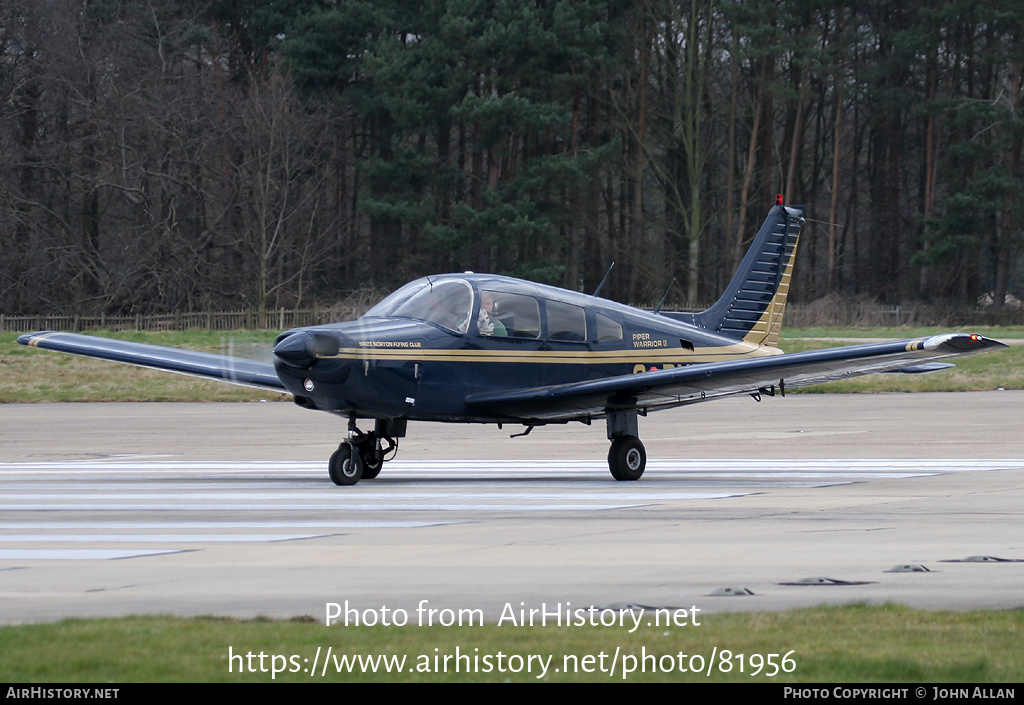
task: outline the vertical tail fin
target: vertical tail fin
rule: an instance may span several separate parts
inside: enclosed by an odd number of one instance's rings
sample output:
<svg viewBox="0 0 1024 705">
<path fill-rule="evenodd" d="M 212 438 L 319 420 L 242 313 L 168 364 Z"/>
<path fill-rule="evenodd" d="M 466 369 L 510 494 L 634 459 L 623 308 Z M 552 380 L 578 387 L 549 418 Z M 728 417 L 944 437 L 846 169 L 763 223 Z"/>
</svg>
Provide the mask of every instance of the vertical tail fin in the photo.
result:
<svg viewBox="0 0 1024 705">
<path fill-rule="evenodd" d="M 771 210 L 725 292 L 713 306 L 693 317 L 696 324 L 727 337 L 762 346 L 777 347 L 801 227 L 804 221 L 802 208 L 775 205 Z"/>
</svg>

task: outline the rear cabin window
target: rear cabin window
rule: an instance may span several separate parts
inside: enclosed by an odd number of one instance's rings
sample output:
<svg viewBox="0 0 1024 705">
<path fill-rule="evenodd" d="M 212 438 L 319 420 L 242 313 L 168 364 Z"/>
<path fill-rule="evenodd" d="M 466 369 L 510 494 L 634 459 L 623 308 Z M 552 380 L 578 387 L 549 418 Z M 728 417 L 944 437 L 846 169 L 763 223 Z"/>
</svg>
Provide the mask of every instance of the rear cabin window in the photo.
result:
<svg viewBox="0 0 1024 705">
<path fill-rule="evenodd" d="M 598 341 L 613 341 L 622 339 L 622 327 L 620 323 L 600 313 L 595 314 Z"/>
<path fill-rule="evenodd" d="M 583 308 L 570 304 L 553 301 L 546 301 L 546 307 L 548 330 L 548 338 L 554 340 L 577 342 L 583 342 L 587 340 L 586 316 Z"/>
</svg>

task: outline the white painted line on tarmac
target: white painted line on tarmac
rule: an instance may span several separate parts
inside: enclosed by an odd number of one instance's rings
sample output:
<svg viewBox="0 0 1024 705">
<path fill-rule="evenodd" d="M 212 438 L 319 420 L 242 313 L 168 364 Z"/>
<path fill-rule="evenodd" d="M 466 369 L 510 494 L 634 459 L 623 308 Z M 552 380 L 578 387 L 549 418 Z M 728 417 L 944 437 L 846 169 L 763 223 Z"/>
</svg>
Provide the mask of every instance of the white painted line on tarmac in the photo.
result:
<svg viewBox="0 0 1024 705">
<path fill-rule="evenodd" d="M 428 500 L 437 499 L 473 502 L 480 500 L 509 500 L 534 501 L 595 500 L 626 502 L 713 498 L 728 496 L 720 493 L 666 492 L 648 492 L 508 492 L 441 492 L 373 491 L 358 489 L 350 491 L 336 491 L 335 496 L 342 502 L 368 502 L 406 500 Z M 111 493 L 75 493 L 75 499 L 84 503 L 111 500 L 147 502 L 151 500 L 204 500 L 229 501 L 258 500 L 275 501 L 283 496 L 292 501 L 307 500 L 324 502 L 324 492 L 287 492 L 283 494 L 267 492 L 235 492 L 197 493 L 168 491 L 158 493 L 137 493 L 133 492 Z M 23 493 L 11 494 L 7 499 L 32 500 L 39 501 L 54 500 L 67 501 L 66 493 Z"/>
<path fill-rule="evenodd" d="M 954 471 L 988 471 L 1024 467 L 1023 459 L 754 459 L 650 459 L 647 465 L 648 472 L 758 472 L 762 474 L 813 472 L 832 473 L 866 472 L 871 474 L 889 472 L 911 472 L 912 476 Z M 90 475 L 124 475 L 130 471 L 148 471 L 139 478 L 148 480 L 165 479 L 153 474 L 174 471 L 178 473 L 231 475 L 263 472 L 276 476 L 310 473 L 320 475 L 326 474 L 326 462 L 266 461 L 205 461 L 70 460 L 66 461 L 0 462 L 0 474 L 62 475 L 73 469 L 76 477 Z M 604 460 L 394 460 L 385 465 L 387 473 L 443 473 L 454 476 L 469 472 L 487 475 L 514 472 L 555 472 L 573 474 L 608 473 Z"/>
<path fill-rule="evenodd" d="M 71 543 L 240 543 L 272 542 L 322 538 L 331 534 L 195 534 L 176 533 L 176 534 L 5 534 L 0 534 L 0 544 L 9 543 L 56 542 Z"/>
<path fill-rule="evenodd" d="M 0 549 L 0 560 L 14 561 L 33 560 L 111 560 L 181 553 L 181 549 Z"/>
<path fill-rule="evenodd" d="M 616 504 L 576 505 L 564 504 L 464 504 L 362 504 L 341 502 L 328 504 L 320 503 L 304 503 L 298 504 L 284 503 L 275 498 L 269 498 L 266 504 L 193 504 L 189 503 L 161 504 L 122 504 L 118 503 L 102 504 L 0 504 L 0 511 L 140 511 L 212 511 L 313 511 L 320 510 L 351 511 L 449 511 L 476 512 L 526 512 L 549 511 L 575 512 L 584 511 L 604 511 L 639 507 L 644 505 Z M 703 493 L 692 498 L 715 499 L 738 496 L 731 493 Z"/>
<path fill-rule="evenodd" d="M 173 521 L 151 522 L 131 522 L 63 521 L 61 522 L 0 522 L 0 530 L 57 530 L 78 529 L 83 530 L 128 529 L 136 530 L 161 529 L 186 526 L 195 529 L 299 529 L 322 528 L 337 529 L 418 528 L 462 523 L 453 521 L 350 521 L 328 522 L 324 521 L 236 522 L 231 521 L 217 522 L 187 522 Z"/>
</svg>

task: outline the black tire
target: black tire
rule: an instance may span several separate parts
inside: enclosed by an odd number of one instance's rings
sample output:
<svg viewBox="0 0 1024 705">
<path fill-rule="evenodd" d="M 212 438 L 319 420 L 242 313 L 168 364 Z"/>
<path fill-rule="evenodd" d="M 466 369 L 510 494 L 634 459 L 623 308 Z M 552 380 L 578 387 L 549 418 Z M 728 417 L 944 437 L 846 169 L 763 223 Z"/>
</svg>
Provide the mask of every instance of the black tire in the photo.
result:
<svg viewBox="0 0 1024 705">
<path fill-rule="evenodd" d="M 361 451 L 360 455 L 362 462 L 362 479 L 367 480 L 376 478 L 379 474 L 384 464 L 383 458 L 376 448 L 371 446 L 368 449 Z"/>
<path fill-rule="evenodd" d="M 329 460 L 329 476 L 333 483 L 340 486 L 355 485 L 363 476 L 363 464 L 360 460 L 358 453 L 353 454 L 351 445 L 347 443 L 342 443 Z"/>
<path fill-rule="evenodd" d="M 613 477 L 620 481 L 634 481 L 639 479 L 644 473 L 646 462 L 646 451 L 640 439 L 634 436 L 621 436 L 613 439 L 608 456 L 609 468 Z"/>
</svg>

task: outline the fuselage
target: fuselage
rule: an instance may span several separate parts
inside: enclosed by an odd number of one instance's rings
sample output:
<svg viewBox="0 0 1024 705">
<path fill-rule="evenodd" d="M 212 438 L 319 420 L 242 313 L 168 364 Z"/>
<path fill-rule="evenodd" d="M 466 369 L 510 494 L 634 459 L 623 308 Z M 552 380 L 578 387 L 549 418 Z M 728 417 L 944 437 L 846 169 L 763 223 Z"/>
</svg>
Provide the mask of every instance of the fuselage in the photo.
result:
<svg viewBox="0 0 1024 705">
<path fill-rule="evenodd" d="M 674 318 L 672 314 L 657 314 L 580 293 L 502 276 L 467 273 L 422 278 L 402 287 L 356 321 L 296 329 L 280 334 L 276 348 L 276 372 L 300 405 L 359 417 L 442 421 L 501 422 L 505 417 L 473 408 L 464 401 L 471 394 L 587 381 L 705 362 L 778 354 L 779 349 L 724 337 Z"/>
</svg>

